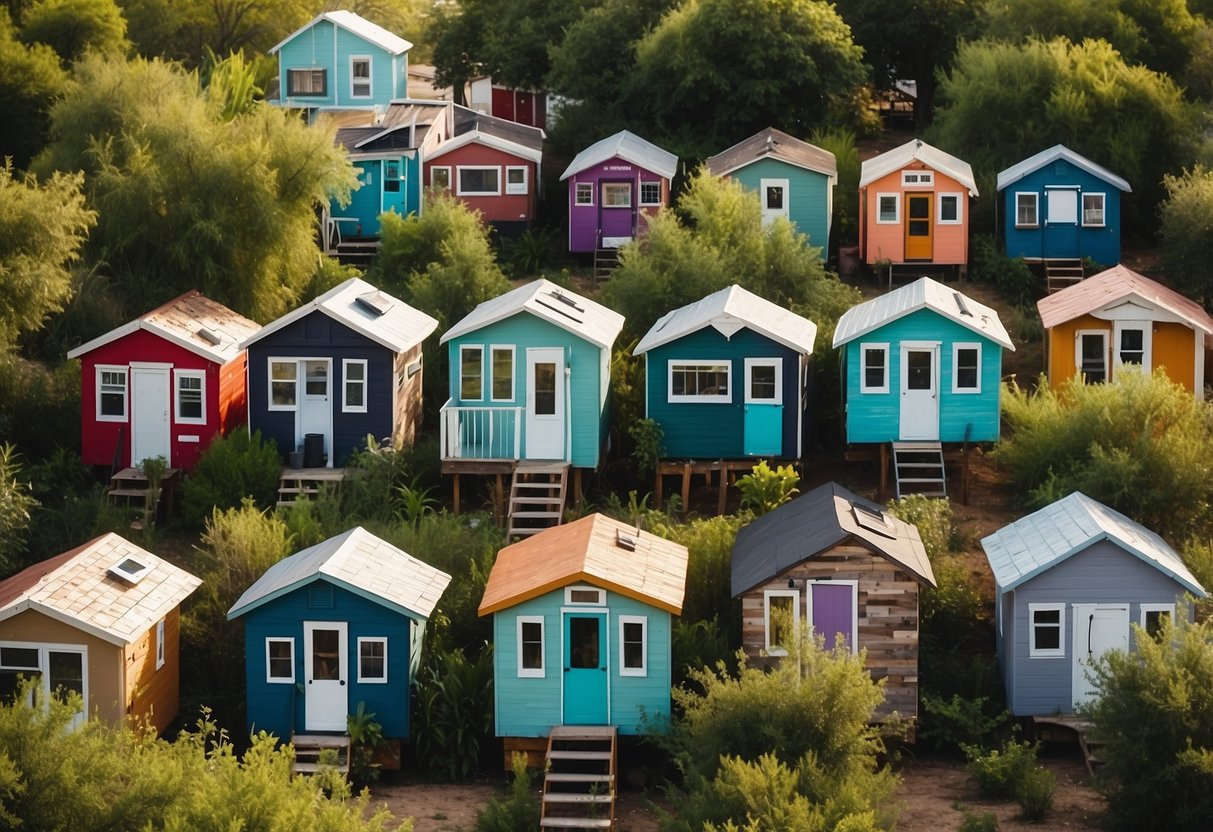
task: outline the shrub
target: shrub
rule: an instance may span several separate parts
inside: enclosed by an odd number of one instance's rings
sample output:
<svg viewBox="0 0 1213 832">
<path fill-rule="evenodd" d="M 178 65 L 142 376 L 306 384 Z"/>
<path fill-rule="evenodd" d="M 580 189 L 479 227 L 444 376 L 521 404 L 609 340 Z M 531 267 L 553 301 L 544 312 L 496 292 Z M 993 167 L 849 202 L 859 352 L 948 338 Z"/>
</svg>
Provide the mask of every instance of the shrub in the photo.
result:
<svg viewBox="0 0 1213 832">
<path fill-rule="evenodd" d="M 888 505 L 889 512 L 898 518 L 916 527 L 923 542 L 927 555 L 933 562 L 938 558 L 948 553 L 953 535 L 952 510 L 949 499 L 934 498 L 919 494 L 913 494 L 890 501 Z"/>
<path fill-rule="evenodd" d="M 190 525 L 201 526 L 214 509 L 228 509 L 240 506 L 245 498 L 250 498 L 260 507 L 267 508 L 275 504 L 282 467 L 281 457 L 273 439 L 264 439 L 257 430 L 251 436 L 245 428 L 223 437 L 217 437 L 202 455 L 183 487 L 184 517 Z"/>
<path fill-rule="evenodd" d="M 45 459 L 65 440 L 78 454 L 79 446 L 81 409 L 80 361 L 69 361 L 51 369 L 38 362 L 26 360 L 16 355 L 0 353 L 0 442 L 11 442 L 19 448 L 28 460 L 36 462 Z"/>
<path fill-rule="evenodd" d="M 717 616 L 707 620 L 700 619 L 691 621 L 681 616 L 674 621 L 671 637 L 672 671 L 672 684 L 676 686 L 685 683 L 689 670 L 705 667 L 715 667 L 722 663 L 735 670 L 737 654 L 732 640 L 721 625 Z"/>
<path fill-rule="evenodd" d="M 468 660 L 461 649 L 432 654 L 418 672 L 415 701 L 414 742 L 421 767 L 436 778 L 454 781 L 465 779 L 478 770 L 483 748 L 492 734 L 493 720 L 493 648 L 486 644 L 475 661 Z"/>
<path fill-rule="evenodd" d="M 779 466 L 772 470 L 766 460 L 762 460 L 752 468 L 751 473 L 738 478 L 737 487 L 741 494 L 741 508 L 748 509 L 760 516 L 773 510 L 789 500 L 800 491 L 797 487 L 800 478 L 791 465 Z"/>
<path fill-rule="evenodd" d="M 999 823 L 997 815 L 991 811 L 979 814 L 965 811 L 958 832 L 999 832 Z"/>
<path fill-rule="evenodd" d="M 974 746 L 984 742 L 1007 724 L 1012 716 L 1005 709 L 996 715 L 989 714 L 989 700 L 984 697 L 968 699 L 956 694 L 949 699 L 924 693 L 922 697 L 922 727 L 920 737 L 935 747 L 949 752 Z"/>
<path fill-rule="evenodd" d="M 1024 818 L 1030 821 L 1040 821 L 1051 807 L 1056 784 L 1056 777 L 1050 770 L 1038 766 L 1028 771 L 1016 789 L 1014 796 L 1022 811 Z"/>
<path fill-rule="evenodd" d="M 971 274 L 975 280 L 993 285 L 1006 300 L 1017 306 L 1022 306 L 1035 300 L 1040 293 L 1041 281 L 1031 271 L 1021 257 L 1012 258 L 1003 254 L 994 238 L 987 235 L 976 235 L 972 241 L 972 254 L 973 266 Z"/>
<path fill-rule="evenodd" d="M 720 628 L 733 644 L 740 643 L 740 604 L 731 597 L 731 565 L 732 549 L 738 530 L 751 519 L 748 513 L 734 516 L 721 516 L 680 523 L 653 518 L 651 528 L 653 533 L 686 546 L 688 550 L 688 571 L 681 619 L 685 621 L 718 620 Z"/>
<path fill-rule="evenodd" d="M 532 784 L 532 778 L 526 764 L 526 755 L 515 751 L 511 759 L 511 767 L 513 778 L 509 799 L 502 801 L 492 799 L 482 810 L 478 811 L 473 832 L 515 832 L 539 828 L 539 814 L 538 805 Z"/>
<path fill-rule="evenodd" d="M 974 779 L 982 796 L 995 799 L 1009 799 L 1014 797 L 1029 775 L 1036 767 L 1037 744 L 1012 741 L 1003 743 L 1001 750 L 986 751 L 982 746 L 963 746 L 967 761 L 966 769 Z"/>
<path fill-rule="evenodd" d="M 39 504 L 32 495 L 30 485 L 22 479 L 23 471 L 16 448 L 10 443 L 0 444 L 0 572 L 7 573 L 13 571 L 20 561 L 31 522 L 31 513 Z"/>
<path fill-rule="evenodd" d="M 635 443 L 630 457 L 641 476 L 653 476 L 660 461 L 663 448 L 664 432 L 660 424 L 655 420 L 647 418 L 633 422 L 628 428 L 628 433 Z"/>
</svg>

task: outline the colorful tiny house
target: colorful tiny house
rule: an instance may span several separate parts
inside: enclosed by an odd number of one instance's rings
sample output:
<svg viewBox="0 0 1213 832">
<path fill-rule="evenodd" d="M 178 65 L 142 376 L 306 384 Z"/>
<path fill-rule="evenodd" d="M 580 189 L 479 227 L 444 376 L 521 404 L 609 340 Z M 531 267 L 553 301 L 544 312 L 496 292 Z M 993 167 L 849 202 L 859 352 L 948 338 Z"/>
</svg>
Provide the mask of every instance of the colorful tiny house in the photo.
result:
<svg viewBox="0 0 1213 832">
<path fill-rule="evenodd" d="M 830 482 L 763 515 L 739 531 L 732 552 L 732 595 L 741 599 L 743 648 L 750 666 L 764 666 L 785 656 L 802 623 L 829 648 L 835 647 L 840 637 L 854 654 L 866 649 L 866 666 L 874 680 L 885 679 L 885 700 L 875 714 L 880 720 L 895 712 L 904 718 L 916 718 L 918 701 L 918 629 L 920 587 L 936 587 L 935 578 L 917 528 L 891 515 L 884 508 Z"/>
<path fill-rule="evenodd" d="M 249 364 L 249 427 L 276 441 L 280 452 L 304 451 L 306 468 L 342 467 L 354 449 L 365 447 L 367 435 L 405 447 L 412 444 L 420 426 L 422 397 L 422 342 L 437 328 L 436 320 L 358 278 L 352 278 L 271 323 L 245 342 Z"/>
<path fill-rule="evenodd" d="M 799 459 L 808 426 L 808 400 L 805 383 L 817 329 L 815 324 L 735 284 L 663 316 L 638 343 L 633 354 L 645 356 L 645 415 L 662 426 L 662 458 L 737 459 L 748 457 Z"/>
<path fill-rule="evenodd" d="M 966 442 L 991 442 L 999 439 L 1002 351 L 1015 349 L 996 311 L 937 281 L 925 277 L 848 310 L 838 321 L 832 345 L 843 350 L 846 440 L 850 443 L 882 443 L 902 441 Z"/>
<path fill-rule="evenodd" d="M 569 182 L 569 252 L 584 253 L 624 245 L 642 232 L 647 219 L 669 204 L 671 180 L 677 169 L 677 156 L 625 130 L 597 142 L 578 153 L 562 175 L 560 180 Z"/>
<path fill-rule="evenodd" d="M 869 265 L 885 263 L 895 266 L 914 263 L 950 266 L 963 273 L 968 261 L 969 199 L 979 195 L 970 164 L 916 139 L 861 163 L 859 225 L 860 258 Z"/>
<path fill-rule="evenodd" d="M 837 182 L 837 164 L 834 154 L 774 128 L 768 128 L 706 160 L 705 164 L 713 175 L 734 179 L 759 195 L 764 223 L 770 223 L 777 217 L 785 217 L 802 233 L 807 235 L 811 244 L 821 249 L 821 257 L 825 259 L 829 241 L 833 204 L 833 189 Z"/>
<path fill-rule="evenodd" d="M 1060 144 L 1036 154 L 998 173 L 997 182 L 1003 216 L 1002 225 L 1007 256 L 1036 260 L 1090 258 L 1100 264 L 1114 264 L 1120 262 L 1121 214 L 1121 194 L 1132 191 L 1127 181 Z"/>
<path fill-rule="evenodd" d="M 1181 600 L 1185 593 L 1207 598 L 1207 594 L 1174 550 L 1154 532 L 1077 491 L 983 538 L 981 543 L 993 571 L 996 592 L 995 615 L 997 655 L 1006 689 L 1007 706 L 1015 716 L 1045 716 L 1070 713 L 1099 694 L 1089 669 L 1110 649 L 1132 649 L 1131 622 L 1153 634 L 1164 617 L 1193 614 Z"/>
<path fill-rule="evenodd" d="M 201 584 L 201 580 L 115 534 L 109 532 L 85 544 L 27 568 L 0 583 L 0 697 L 10 700 L 21 677 L 35 680 L 47 696 L 60 689 L 80 694 L 85 705 L 77 720 L 81 721 L 94 714 L 110 725 L 150 723 L 160 734 L 176 719 L 179 705 L 179 640 L 181 603 Z"/>
<path fill-rule="evenodd" d="M 1204 397 L 1207 355 L 1213 339 L 1213 317 L 1197 302 L 1123 266 L 1119 265 L 1044 297 L 1037 304 L 1045 331 L 1046 363 L 1050 386 L 1057 389 L 1079 373 L 1089 384 L 1113 380 L 1126 365 L 1148 372 L 1164 367 L 1168 377 L 1200 398 Z"/>
<path fill-rule="evenodd" d="M 418 663 L 425 626 L 451 578 L 358 526 L 277 562 L 241 595 L 226 617 L 244 619 L 248 719 L 250 732 L 265 730 L 284 740 L 299 732 L 347 732 L 347 717 L 363 705 L 366 713 L 374 713 L 385 737 L 400 739 L 409 737 L 410 685 Z"/>
<path fill-rule="evenodd" d="M 670 710 L 672 617 L 681 613 L 688 557 L 686 548 L 597 513 L 548 530 L 500 550 L 487 582 L 478 614 L 493 616 L 495 714 L 496 734 L 508 738 L 546 737 L 555 726 L 578 725 L 617 726 L 620 734 L 638 734 L 644 718 L 668 717 Z"/>
<path fill-rule="evenodd" d="M 496 118 L 541 129 L 547 128 L 547 94 L 543 91 L 518 89 L 496 82 L 487 75 L 473 79 L 469 84 L 469 106 L 473 109 Z"/>
<path fill-rule="evenodd" d="M 261 326 L 193 290 L 130 322 L 69 351 L 68 358 L 81 360 L 81 432 L 82 460 L 87 465 L 127 467 L 138 466 L 144 459 L 163 457 L 169 468 L 190 470 L 215 437 L 223 435 L 245 422 L 247 401 L 243 341 L 259 331 Z"/>
</svg>

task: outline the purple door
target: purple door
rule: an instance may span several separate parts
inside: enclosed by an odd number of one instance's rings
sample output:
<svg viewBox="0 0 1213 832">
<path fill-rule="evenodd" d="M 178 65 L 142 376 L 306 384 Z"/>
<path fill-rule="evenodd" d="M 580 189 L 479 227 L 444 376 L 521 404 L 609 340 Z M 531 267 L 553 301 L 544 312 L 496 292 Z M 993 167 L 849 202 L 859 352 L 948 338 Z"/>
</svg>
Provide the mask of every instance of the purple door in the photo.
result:
<svg viewBox="0 0 1213 832">
<path fill-rule="evenodd" d="M 602 180 L 599 184 L 599 226 L 603 248 L 616 247 L 631 240 L 634 235 L 634 221 L 637 196 L 633 180 Z"/>
<path fill-rule="evenodd" d="M 811 620 L 814 634 L 823 637 L 826 649 L 831 649 L 835 646 L 838 633 L 842 634 L 846 643 L 854 653 L 855 647 L 855 588 L 853 584 L 839 583 L 810 583 L 811 599 L 810 597 Z"/>
</svg>

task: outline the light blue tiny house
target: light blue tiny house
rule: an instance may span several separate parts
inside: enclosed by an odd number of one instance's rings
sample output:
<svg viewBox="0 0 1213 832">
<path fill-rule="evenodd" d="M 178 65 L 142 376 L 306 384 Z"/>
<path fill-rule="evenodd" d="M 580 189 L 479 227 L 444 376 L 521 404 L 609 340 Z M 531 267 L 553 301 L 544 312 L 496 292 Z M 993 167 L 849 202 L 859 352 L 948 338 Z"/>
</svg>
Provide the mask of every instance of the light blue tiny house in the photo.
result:
<svg viewBox="0 0 1213 832">
<path fill-rule="evenodd" d="M 734 179 L 760 196 L 764 225 L 781 216 L 787 219 L 819 249 L 824 260 L 828 249 L 833 203 L 833 189 L 837 182 L 837 164 L 834 154 L 774 128 L 768 128 L 706 160 L 705 164 L 713 175 Z"/>
<path fill-rule="evenodd" d="M 1009 708 L 1015 716 L 1046 716 L 1069 713 L 1099 695 L 1098 687 L 1088 671 L 1108 649 L 1132 649 L 1131 622 L 1153 634 L 1165 617 L 1193 614 L 1182 600 L 1186 592 L 1202 598 L 1208 595 L 1174 550 L 1155 533 L 1078 491 L 998 530 L 981 541 L 996 583 L 995 619 L 997 652 Z"/>
<path fill-rule="evenodd" d="M 1121 194 L 1132 191 L 1127 181 L 1062 145 L 1055 145 L 997 174 L 997 187 L 1002 196 L 999 202 L 1003 215 L 1002 225 L 1007 256 L 1031 259 L 1068 259 L 1088 257 L 1105 266 L 1120 263 L 1121 221 Z"/>
<path fill-rule="evenodd" d="M 996 311 L 944 285 L 926 277 L 850 309 L 839 320 L 832 345 L 842 350 L 846 440 L 852 444 L 910 441 L 951 442 L 991 442 L 999 439 L 1002 351 L 1015 349 Z"/>
<path fill-rule="evenodd" d="M 360 703 L 381 725 L 385 738 L 409 737 L 410 686 L 419 658 L 425 626 L 451 577 L 358 527 L 274 563 L 240 598 L 226 616 L 244 620 L 248 723 L 251 732 L 264 730 L 284 740 L 298 733 L 346 733 L 348 715 L 356 712 Z"/>
<path fill-rule="evenodd" d="M 741 459 L 748 457 L 795 459 L 801 456 L 808 423 L 807 373 L 817 329 L 814 323 L 735 284 L 663 316 L 638 343 L 633 353 L 645 356 L 646 386 L 646 417 L 655 420 L 663 430 L 662 458 Z"/>
</svg>

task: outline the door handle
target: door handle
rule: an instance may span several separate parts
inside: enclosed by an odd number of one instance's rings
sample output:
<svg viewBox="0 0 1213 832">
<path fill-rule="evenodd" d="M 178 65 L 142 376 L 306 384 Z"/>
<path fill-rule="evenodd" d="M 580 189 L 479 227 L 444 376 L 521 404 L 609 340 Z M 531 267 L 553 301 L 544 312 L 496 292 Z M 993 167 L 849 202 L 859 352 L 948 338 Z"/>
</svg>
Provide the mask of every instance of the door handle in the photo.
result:
<svg viewBox="0 0 1213 832">
<path fill-rule="evenodd" d="M 308 681 L 309 686 L 310 685 L 312 684 L 314 680 L 310 679 Z"/>
<path fill-rule="evenodd" d="M 1088 644 L 1088 651 L 1089 659 L 1093 654 L 1091 643 L 1091 635 L 1094 617 L 1093 613 L 1089 615 L 1087 640 Z"/>
<path fill-rule="evenodd" d="M 570 668 L 569 667 L 565 667 L 564 670 L 565 673 L 570 672 Z"/>
<path fill-rule="evenodd" d="M 345 680 L 339 680 L 339 684 L 344 687 L 346 683 Z"/>
</svg>

